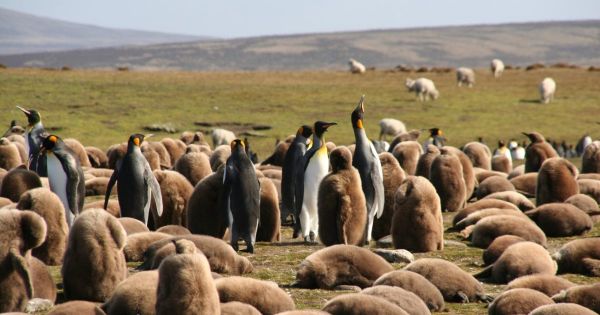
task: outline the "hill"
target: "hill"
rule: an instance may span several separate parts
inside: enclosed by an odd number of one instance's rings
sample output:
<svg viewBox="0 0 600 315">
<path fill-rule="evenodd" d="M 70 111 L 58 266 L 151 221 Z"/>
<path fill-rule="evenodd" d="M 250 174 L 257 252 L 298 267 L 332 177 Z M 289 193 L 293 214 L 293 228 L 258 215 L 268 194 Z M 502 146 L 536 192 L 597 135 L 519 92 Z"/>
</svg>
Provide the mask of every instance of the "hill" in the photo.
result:
<svg viewBox="0 0 600 315">
<path fill-rule="evenodd" d="M 554 22 L 402 29 L 260 37 L 129 47 L 107 48 L 59 52 L 0 56 L 0 63 L 13 67 L 29 66 L 52 67 L 70 66 L 88 68 L 110 68 L 120 66 L 135 68 L 149 68 L 199 70 L 268 70 L 345 69 L 348 58 L 355 58 L 369 66 L 389 68 L 400 64 L 438 66 L 460 66 L 487 67 L 490 60 L 497 57 L 512 65 L 522 65 L 537 62 L 551 63 L 563 61 L 585 65 L 600 64 L 600 57 L 597 53 L 600 49 L 600 20 L 587 21 Z"/>
<path fill-rule="evenodd" d="M 207 38 L 195 36 L 119 29 L 114 29 L 75 23 L 37 16 L 0 8 L 0 55 L 69 50 L 78 49 L 130 45 L 140 45 L 188 41 L 194 41 Z"/>
</svg>

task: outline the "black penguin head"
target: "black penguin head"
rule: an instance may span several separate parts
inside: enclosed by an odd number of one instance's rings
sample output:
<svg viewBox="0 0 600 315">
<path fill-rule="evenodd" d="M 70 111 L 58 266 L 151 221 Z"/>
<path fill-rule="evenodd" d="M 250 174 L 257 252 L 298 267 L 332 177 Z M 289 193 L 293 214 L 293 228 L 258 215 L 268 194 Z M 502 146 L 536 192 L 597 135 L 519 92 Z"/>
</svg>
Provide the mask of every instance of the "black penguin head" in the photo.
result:
<svg viewBox="0 0 600 315">
<path fill-rule="evenodd" d="M 503 140 L 499 140 L 498 143 L 498 147 L 501 148 L 505 147 L 505 142 Z"/>
<path fill-rule="evenodd" d="M 298 130 L 296 136 L 302 136 L 306 138 L 308 138 L 312 135 L 313 131 L 311 127 L 306 125 L 302 125 Z"/>
<path fill-rule="evenodd" d="M 152 134 L 147 135 L 141 134 L 132 134 L 129 138 L 128 143 L 128 147 L 136 146 L 140 148 L 145 138 L 148 138 L 152 136 Z"/>
<path fill-rule="evenodd" d="M 358 129 L 363 129 L 364 104 L 364 101 L 365 95 L 362 95 L 360 100 L 359 101 L 357 106 L 354 110 L 351 115 L 351 120 L 353 128 Z"/>
<path fill-rule="evenodd" d="M 244 152 L 245 154 L 245 145 L 243 141 L 239 139 L 236 139 L 232 141 L 230 145 L 231 147 L 231 152 Z"/>
<path fill-rule="evenodd" d="M 530 133 L 523 132 L 522 134 L 526 135 L 532 143 L 545 142 L 546 140 L 543 135 L 537 132 L 534 131 Z"/>
<path fill-rule="evenodd" d="M 41 121 L 41 116 L 38 111 L 32 109 L 28 110 L 22 107 L 18 106 L 16 107 L 21 110 L 27 116 L 28 120 L 28 125 L 31 126 L 35 125 L 36 124 Z"/>
<path fill-rule="evenodd" d="M 442 134 L 442 130 L 438 128 L 432 128 L 430 129 L 429 129 L 431 137 L 432 136 L 441 136 Z"/>
<path fill-rule="evenodd" d="M 41 150 L 40 152 L 51 151 L 55 150 L 58 147 L 62 146 L 62 139 L 55 135 L 49 135 L 42 141 Z"/>
<path fill-rule="evenodd" d="M 334 122 L 330 122 L 317 121 L 314 125 L 314 132 L 316 136 L 320 138 L 324 133 L 330 126 L 336 125 L 338 124 Z"/>
</svg>

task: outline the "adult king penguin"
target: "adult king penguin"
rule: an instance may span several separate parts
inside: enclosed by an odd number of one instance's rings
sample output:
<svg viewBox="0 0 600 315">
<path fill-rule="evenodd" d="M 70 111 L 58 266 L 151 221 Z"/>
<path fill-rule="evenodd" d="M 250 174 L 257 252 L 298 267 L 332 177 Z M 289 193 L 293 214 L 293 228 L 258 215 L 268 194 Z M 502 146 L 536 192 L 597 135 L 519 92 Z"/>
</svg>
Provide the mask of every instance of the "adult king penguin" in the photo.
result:
<svg viewBox="0 0 600 315">
<path fill-rule="evenodd" d="M 140 147 L 145 138 L 149 137 L 152 135 L 132 134 L 128 141 L 127 152 L 123 158 L 118 162 L 108 183 L 105 198 L 104 209 L 107 209 L 110 194 L 115 182 L 119 181 L 118 190 L 118 199 L 121 212 L 121 217 L 131 217 L 144 222 L 147 226 L 152 195 L 155 202 L 158 215 L 162 215 L 163 208 L 161 191 L 159 184 L 142 152 Z"/>
<path fill-rule="evenodd" d="M 378 155 L 372 143 L 367 137 L 363 124 L 364 108 L 364 100 L 365 96 L 363 95 L 351 115 L 351 121 L 355 137 L 356 145 L 352 160 L 352 164 L 359 172 L 361 178 L 363 193 L 364 191 L 367 207 L 367 224 L 365 234 L 368 243 L 371 239 L 371 234 L 373 225 L 374 217 L 381 217 L 384 209 L 384 196 L 383 175 L 381 163 Z"/>
<path fill-rule="evenodd" d="M 78 215 L 83 208 L 85 193 L 85 183 L 84 174 L 79 161 L 74 154 L 65 144 L 62 139 L 55 135 L 50 135 L 43 140 L 39 155 L 46 155 L 48 179 L 51 191 L 58 195 L 65 209 L 65 216 L 68 226 L 71 227 L 74 217 Z"/>
<path fill-rule="evenodd" d="M 311 127 L 304 125 L 299 128 L 293 141 L 289 147 L 285 156 L 282 169 L 281 191 L 282 201 L 282 210 L 281 214 L 282 218 L 282 223 L 289 213 L 294 214 L 294 222 L 298 222 L 298 218 L 295 215 L 295 209 L 297 209 L 296 202 L 300 203 L 302 199 L 296 199 L 296 185 L 303 185 L 303 183 L 297 180 L 299 176 L 299 172 L 303 172 L 303 168 L 302 159 L 307 150 L 308 138 L 312 135 L 312 131 Z M 300 231 L 295 230 L 296 234 Z"/>
<path fill-rule="evenodd" d="M 260 217 L 260 185 L 256 175 L 254 166 L 248 157 L 245 151 L 245 145 L 241 140 L 236 139 L 231 142 L 231 156 L 227 159 L 223 179 L 223 200 L 221 204 L 225 207 L 226 215 L 228 219 L 229 227 L 231 238 L 231 245 L 237 252 L 238 248 L 238 239 L 243 238 L 247 247 L 246 251 L 253 254 L 257 230 Z"/>
<path fill-rule="evenodd" d="M 298 213 L 300 223 L 301 231 L 305 241 L 315 242 L 318 232 L 318 194 L 319 186 L 322 180 L 327 174 L 329 170 L 329 161 L 327 148 L 323 136 L 329 127 L 337 124 L 333 122 L 330 123 L 321 121 L 317 121 L 314 125 L 313 143 L 311 147 L 306 153 L 304 157 L 304 170 L 302 174 L 302 190 L 297 192 L 303 197 L 295 200 L 303 200 Z"/>
<path fill-rule="evenodd" d="M 32 109 L 28 110 L 22 107 L 17 106 L 27 117 L 28 121 L 28 125 L 24 136 L 26 140 L 25 143 L 25 149 L 29 160 L 27 164 L 29 169 L 35 172 L 40 176 L 47 177 L 46 156 L 39 154 L 40 148 L 44 140 L 48 135 L 44 128 L 41 120 L 41 116 L 38 111 Z"/>
</svg>

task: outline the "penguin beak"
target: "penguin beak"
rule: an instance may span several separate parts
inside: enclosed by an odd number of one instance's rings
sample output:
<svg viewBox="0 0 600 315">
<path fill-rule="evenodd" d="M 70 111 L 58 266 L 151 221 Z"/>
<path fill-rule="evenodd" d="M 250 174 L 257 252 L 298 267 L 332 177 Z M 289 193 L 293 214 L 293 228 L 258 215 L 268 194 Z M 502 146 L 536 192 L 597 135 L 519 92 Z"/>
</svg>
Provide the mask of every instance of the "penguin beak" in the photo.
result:
<svg viewBox="0 0 600 315">
<path fill-rule="evenodd" d="M 330 127 L 330 126 L 337 125 L 337 123 L 333 122 L 329 123 L 325 123 L 323 126 L 324 129 L 326 129 Z"/>
<path fill-rule="evenodd" d="M 522 132 L 522 134 L 528 137 L 529 137 L 529 134 L 525 132 Z"/>
<path fill-rule="evenodd" d="M 31 112 L 22 107 L 17 105 L 16 107 L 26 114 L 27 116 L 31 115 Z"/>
<path fill-rule="evenodd" d="M 144 138 L 146 139 L 154 136 L 154 134 L 148 134 L 144 135 Z"/>
<path fill-rule="evenodd" d="M 363 94 L 360 99 L 356 108 L 356 110 L 362 112 L 360 113 L 364 113 L 364 103 L 365 95 Z"/>
</svg>

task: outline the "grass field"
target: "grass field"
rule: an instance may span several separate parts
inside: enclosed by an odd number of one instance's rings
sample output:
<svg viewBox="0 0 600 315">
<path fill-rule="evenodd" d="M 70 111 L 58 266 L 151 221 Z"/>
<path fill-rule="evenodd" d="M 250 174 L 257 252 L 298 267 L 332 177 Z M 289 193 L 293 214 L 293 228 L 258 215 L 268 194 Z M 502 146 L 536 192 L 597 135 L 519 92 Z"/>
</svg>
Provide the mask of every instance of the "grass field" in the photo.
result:
<svg viewBox="0 0 600 315">
<path fill-rule="evenodd" d="M 339 144 L 348 144 L 354 141 L 349 116 L 361 94 L 366 94 L 366 128 L 369 135 L 376 137 L 378 133 L 378 119 L 392 117 L 404 121 L 409 129 L 439 127 L 443 129 L 451 145 L 459 146 L 482 136 L 490 145 L 501 139 L 525 140 L 522 131 L 538 130 L 550 138 L 574 143 L 586 132 L 597 138 L 600 131 L 600 73 L 577 69 L 548 69 L 532 71 L 507 71 L 502 78 L 495 81 L 486 70 L 477 71 L 477 84 L 472 89 L 456 87 L 453 73 L 423 75 L 434 80 L 441 94 L 438 100 L 425 103 L 416 102 L 414 95 L 407 93 L 403 85 L 406 76 L 417 77 L 421 75 L 378 71 L 359 76 L 341 72 L 238 72 L 216 73 L 172 72 L 57 71 L 25 69 L 0 69 L 0 126 L 7 126 L 13 118 L 24 124 L 24 116 L 13 106 L 18 105 L 39 110 L 47 127 L 60 128 L 55 132 L 63 137 L 74 137 L 86 144 L 106 149 L 110 144 L 125 141 L 130 133 L 142 131 L 142 127 L 154 123 L 170 124 L 180 131 L 197 129 L 193 122 L 233 122 L 267 124 L 274 128 L 262 132 L 265 137 L 251 138 L 253 147 L 262 159 L 271 153 L 275 139 L 292 134 L 300 124 L 310 124 L 316 120 L 335 121 L 340 125 L 331 128 L 326 138 Z M 281 244 L 258 244 L 255 255 L 248 255 L 256 270 L 248 276 L 275 281 L 293 296 L 298 308 L 321 308 L 329 298 L 345 292 L 295 289 L 286 287 L 294 281 L 296 268 L 302 259 L 321 247 L 305 245 L 290 239 L 291 230 L 285 228 Z M 419 257 L 443 257 L 474 273 L 482 268 L 481 249 L 448 245 L 444 251 L 415 255 Z M 555 101 L 547 105 L 538 104 L 537 84 L 546 76 L 554 77 L 558 86 Z M 448 314 L 481 314 L 487 312 L 483 303 L 456 304 L 448 303 Z M 549 252 L 553 251 L 572 238 L 549 239 Z M 595 282 L 599 279 L 573 275 L 564 276 L 577 283 Z M 504 286 L 485 284 L 486 291 L 493 295 L 502 291 Z M 456 233 L 448 233 L 444 238 L 463 242 Z M 600 227 L 596 226 L 587 236 L 600 236 Z M 445 224 L 449 226 L 453 214 L 444 214 Z M 60 283 L 59 268 L 55 267 L 52 272 Z M 179 136 L 158 132 L 159 136 Z"/>
</svg>

